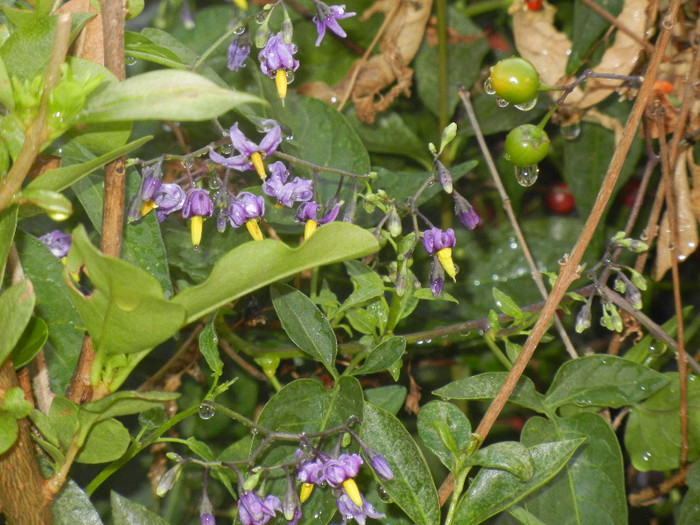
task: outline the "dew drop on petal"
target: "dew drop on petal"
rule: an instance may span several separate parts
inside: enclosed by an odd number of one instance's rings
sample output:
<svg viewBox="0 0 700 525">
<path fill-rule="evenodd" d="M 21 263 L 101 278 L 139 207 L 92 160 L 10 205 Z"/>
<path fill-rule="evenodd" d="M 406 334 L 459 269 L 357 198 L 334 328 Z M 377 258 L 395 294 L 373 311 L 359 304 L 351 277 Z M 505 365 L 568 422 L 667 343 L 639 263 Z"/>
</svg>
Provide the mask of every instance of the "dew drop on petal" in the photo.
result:
<svg viewBox="0 0 700 525">
<path fill-rule="evenodd" d="M 485 93 L 489 95 L 493 95 L 495 94 L 495 90 L 492 85 L 491 79 L 489 76 L 484 82 L 483 86 Z"/>
<path fill-rule="evenodd" d="M 287 84 L 291 84 L 294 81 L 295 77 L 294 72 L 290 70 L 286 70 L 288 71 L 285 71 L 286 81 L 287 79 Z"/>
<path fill-rule="evenodd" d="M 533 109 L 537 103 L 538 99 L 536 96 L 535 98 L 530 101 L 520 104 L 516 104 L 515 107 L 516 108 L 522 111 L 529 111 Z"/>
<path fill-rule="evenodd" d="M 209 401 L 205 401 L 200 404 L 198 409 L 198 413 L 201 419 L 207 420 L 212 418 L 215 414 L 215 409 Z"/>
<path fill-rule="evenodd" d="M 516 179 L 519 184 L 524 187 L 528 187 L 532 185 L 536 182 L 538 176 L 539 170 L 537 165 L 530 165 L 532 166 L 515 167 L 515 173 Z"/>
<path fill-rule="evenodd" d="M 509 104 L 509 102 L 499 97 L 497 97 L 496 100 L 498 106 L 502 108 L 504 108 L 508 106 Z"/>
<path fill-rule="evenodd" d="M 581 132 L 581 128 L 579 124 L 580 123 L 576 123 L 571 125 L 561 127 L 560 130 L 563 137 L 568 140 L 572 140 L 577 139 Z"/>
<path fill-rule="evenodd" d="M 244 33 L 246 28 L 246 26 L 245 25 L 241 25 L 234 30 L 234 35 L 240 35 Z"/>
</svg>

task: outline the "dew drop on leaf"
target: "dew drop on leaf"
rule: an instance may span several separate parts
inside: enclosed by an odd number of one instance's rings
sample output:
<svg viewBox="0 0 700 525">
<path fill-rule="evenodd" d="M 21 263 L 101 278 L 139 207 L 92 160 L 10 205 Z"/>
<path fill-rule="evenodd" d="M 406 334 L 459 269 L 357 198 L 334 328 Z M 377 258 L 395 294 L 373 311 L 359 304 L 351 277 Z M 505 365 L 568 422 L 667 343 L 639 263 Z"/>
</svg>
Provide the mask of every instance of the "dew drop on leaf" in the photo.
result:
<svg viewBox="0 0 700 525">
<path fill-rule="evenodd" d="M 198 413 L 201 419 L 207 420 L 212 418 L 215 414 L 215 409 L 210 402 L 205 401 L 200 404 L 198 409 Z"/>
<path fill-rule="evenodd" d="M 579 122 L 571 125 L 561 127 L 560 129 L 562 137 L 568 140 L 572 140 L 577 139 L 581 132 L 581 128 Z"/>
<path fill-rule="evenodd" d="M 537 165 L 517 167 L 515 167 L 515 173 L 516 179 L 519 184 L 524 187 L 528 187 L 534 184 L 538 177 L 539 169 Z"/>
</svg>

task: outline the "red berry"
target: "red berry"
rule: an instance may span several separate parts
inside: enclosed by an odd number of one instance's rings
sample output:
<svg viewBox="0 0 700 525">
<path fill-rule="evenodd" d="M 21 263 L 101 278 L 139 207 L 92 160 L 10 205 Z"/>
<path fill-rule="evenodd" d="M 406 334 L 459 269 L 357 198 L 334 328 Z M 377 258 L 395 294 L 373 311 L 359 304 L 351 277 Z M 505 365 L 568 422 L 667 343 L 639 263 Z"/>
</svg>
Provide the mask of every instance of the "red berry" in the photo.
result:
<svg viewBox="0 0 700 525">
<path fill-rule="evenodd" d="M 526 0 L 526 5 L 529 11 L 538 11 L 542 9 L 543 5 L 543 1 L 541 0 Z"/>
<path fill-rule="evenodd" d="M 546 195 L 546 203 L 549 209 L 555 214 L 564 215 L 569 213 L 575 209 L 575 200 L 568 187 L 565 183 L 560 182 L 553 185 L 548 191 Z"/>
<path fill-rule="evenodd" d="M 633 179 L 628 180 L 622 188 L 620 194 L 620 200 L 623 205 L 628 208 L 632 208 L 636 199 L 641 183 L 640 179 L 636 178 L 631 178 Z"/>
</svg>

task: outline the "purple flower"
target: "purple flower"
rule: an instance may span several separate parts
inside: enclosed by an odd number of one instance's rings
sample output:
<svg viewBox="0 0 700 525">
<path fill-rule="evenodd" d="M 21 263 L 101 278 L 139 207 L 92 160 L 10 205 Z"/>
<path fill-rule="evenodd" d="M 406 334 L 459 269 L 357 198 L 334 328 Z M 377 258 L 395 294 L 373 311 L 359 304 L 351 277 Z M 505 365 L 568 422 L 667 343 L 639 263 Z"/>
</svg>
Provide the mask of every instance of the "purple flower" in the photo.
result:
<svg viewBox="0 0 700 525">
<path fill-rule="evenodd" d="M 375 519 L 384 518 L 385 514 L 380 513 L 361 495 L 362 505 L 360 506 L 356 505 L 350 497 L 345 492 L 341 491 L 336 495 L 336 504 L 338 511 L 343 518 L 343 524 L 347 524 L 348 520 L 353 519 L 361 525 L 365 524 L 366 518 L 371 518 Z"/>
<path fill-rule="evenodd" d="M 471 204 L 466 199 L 456 192 L 453 193 L 454 199 L 454 205 L 455 213 L 462 224 L 472 231 L 478 224 L 481 219 Z"/>
<path fill-rule="evenodd" d="M 264 200 L 261 196 L 257 196 L 249 192 L 241 192 L 235 197 L 231 199 L 227 212 L 230 222 L 233 227 L 237 228 L 243 225 L 248 221 L 258 219 L 264 215 Z"/>
<path fill-rule="evenodd" d="M 318 457 L 312 460 L 302 463 L 297 473 L 297 478 L 301 483 L 316 484 L 321 484 L 323 471 L 324 461 Z M 301 456 L 301 451 L 297 451 L 297 457 Z"/>
<path fill-rule="evenodd" d="M 259 53 L 258 58 L 262 72 L 267 76 L 271 77 L 275 77 L 278 70 L 289 71 L 297 71 L 300 62 L 292 57 L 297 51 L 296 47 L 293 43 L 285 44 L 282 33 L 277 33 L 269 38 L 264 47 Z"/>
<path fill-rule="evenodd" d="M 276 151 L 282 140 L 281 135 L 281 127 L 273 120 L 269 119 L 262 122 L 263 127 L 268 130 L 265 136 L 262 140 L 259 145 L 249 140 L 238 128 L 238 123 L 234 124 L 230 129 L 230 136 L 233 147 L 241 154 L 226 158 L 212 150 L 210 153 L 211 160 L 228 168 L 234 169 L 239 171 L 255 169 L 263 180 L 266 176 L 262 162 L 262 158 L 271 155 Z"/>
<path fill-rule="evenodd" d="M 153 200 L 154 196 L 161 186 L 162 182 L 160 178 L 155 177 L 148 175 L 143 178 L 139 193 L 140 198 L 144 201 L 148 201 Z"/>
<path fill-rule="evenodd" d="M 278 203 L 284 206 L 291 207 L 296 202 L 302 202 L 310 200 L 313 195 L 313 188 L 310 180 L 295 177 L 293 181 L 287 182 L 289 173 L 285 166 L 282 162 L 278 161 L 269 165 L 270 177 L 265 180 L 262 187 L 264 193 L 269 196 L 277 199 Z"/>
<path fill-rule="evenodd" d="M 213 203 L 209 195 L 208 191 L 200 188 L 191 188 L 187 193 L 182 209 L 182 217 L 188 219 L 195 216 L 204 217 L 211 217 L 213 213 Z"/>
<path fill-rule="evenodd" d="M 211 514 L 201 514 L 200 517 L 200 525 L 215 525 L 215 519 L 213 515 Z"/>
<path fill-rule="evenodd" d="M 185 200 L 185 192 L 178 184 L 170 183 L 163 183 L 156 192 L 153 198 L 155 204 L 157 217 L 159 222 L 163 222 L 168 215 L 182 208 Z"/>
<path fill-rule="evenodd" d="M 456 242 L 454 231 L 450 228 L 443 232 L 440 228 L 431 228 L 423 233 L 423 243 L 426 250 L 429 255 L 434 255 L 439 251 L 445 248 L 452 248 Z"/>
<path fill-rule="evenodd" d="M 279 499 L 273 495 L 268 495 L 264 501 L 254 492 L 245 491 L 240 497 L 238 507 L 238 514 L 240 522 L 244 525 L 266 525 L 275 514 L 275 511 L 281 511 L 281 505 Z"/>
<path fill-rule="evenodd" d="M 212 505 L 205 488 L 200 499 L 199 506 L 200 521 L 200 525 L 215 525 L 215 519 L 213 515 L 213 509 Z M 206 487 L 206 481 L 205 484 Z"/>
<path fill-rule="evenodd" d="M 244 33 L 234 38 L 228 48 L 228 61 L 227 66 L 229 70 L 236 71 L 245 66 L 245 61 L 249 55 L 251 50 L 250 38 L 246 29 Z"/>
<path fill-rule="evenodd" d="M 39 237 L 39 241 L 46 246 L 55 257 L 61 259 L 67 255 L 71 247 L 72 235 L 63 233 L 59 230 L 55 230 Z"/>
<path fill-rule="evenodd" d="M 343 19 L 355 16 L 355 12 L 345 13 L 345 5 L 334 5 L 330 6 L 320 1 L 316 1 L 316 16 L 313 17 L 313 20 L 316 24 L 318 35 L 315 45 L 319 46 L 325 34 L 327 28 L 337 35 L 342 38 L 347 37 L 346 33 L 338 23 L 337 20 Z"/>
<path fill-rule="evenodd" d="M 430 276 L 430 288 L 432 293 L 434 297 L 438 297 L 441 293 L 444 285 L 444 279 L 445 273 L 443 268 L 437 256 L 433 256 L 431 265 Z"/>
<path fill-rule="evenodd" d="M 318 225 L 322 225 L 334 221 L 338 214 L 340 207 L 340 203 L 335 204 L 321 219 L 316 218 L 320 210 L 321 206 L 313 201 L 302 203 L 297 210 L 296 219 L 299 222 L 315 221 Z"/>
<path fill-rule="evenodd" d="M 354 477 L 358 474 L 360 466 L 363 464 L 363 459 L 357 454 L 342 454 L 336 459 L 331 458 L 327 460 L 324 465 L 321 477 L 321 483 L 326 482 L 333 487 L 337 487 L 347 480 Z"/>
</svg>

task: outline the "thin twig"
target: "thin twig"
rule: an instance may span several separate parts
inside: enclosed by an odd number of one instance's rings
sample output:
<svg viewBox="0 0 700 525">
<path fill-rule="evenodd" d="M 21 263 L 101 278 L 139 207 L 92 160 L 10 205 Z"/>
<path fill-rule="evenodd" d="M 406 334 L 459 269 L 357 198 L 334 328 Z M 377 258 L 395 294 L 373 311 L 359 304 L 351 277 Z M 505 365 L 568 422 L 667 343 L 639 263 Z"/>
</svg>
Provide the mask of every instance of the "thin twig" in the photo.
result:
<svg viewBox="0 0 700 525">
<path fill-rule="evenodd" d="M 474 133 L 501 199 L 502 203 L 526 260 L 530 269 L 531 275 L 543 299 L 547 299 L 548 294 L 542 278 L 522 232 L 512 207 L 510 199 L 506 191 L 482 133 L 472 105 L 470 101 L 470 94 L 462 86 L 459 90 L 459 95 L 466 109 Z M 554 317 L 554 323 L 568 353 L 574 359 L 579 357 L 563 325 L 558 317 Z"/>
<path fill-rule="evenodd" d="M 684 484 L 691 465 L 684 465 L 677 473 L 663 481 L 662 483 L 656 486 L 647 487 L 635 493 L 630 494 L 628 498 L 629 505 L 637 507 L 644 505 L 648 502 L 662 495 L 669 493 L 673 488 L 678 487 Z"/>
<path fill-rule="evenodd" d="M 669 9 L 653 54 L 650 59 L 645 78 L 637 98 L 622 133 L 621 139 L 613 155 L 591 212 L 577 241 L 569 257 L 564 259 L 558 278 L 541 313 L 503 385 L 489 407 L 476 430 L 476 434 L 485 439 L 516 386 L 540 341 L 546 332 L 549 323 L 555 315 L 559 304 L 571 283 L 578 277 L 579 264 L 587 248 L 597 229 L 606 207 L 612 195 L 621 169 L 634 139 L 643 114 L 653 90 L 653 84 L 670 38 L 680 4 L 680 0 L 673 0 Z M 439 489 L 440 502 L 444 503 L 452 492 L 454 477 L 450 474 Z"/>
</svg>

